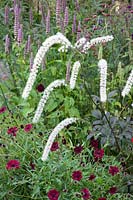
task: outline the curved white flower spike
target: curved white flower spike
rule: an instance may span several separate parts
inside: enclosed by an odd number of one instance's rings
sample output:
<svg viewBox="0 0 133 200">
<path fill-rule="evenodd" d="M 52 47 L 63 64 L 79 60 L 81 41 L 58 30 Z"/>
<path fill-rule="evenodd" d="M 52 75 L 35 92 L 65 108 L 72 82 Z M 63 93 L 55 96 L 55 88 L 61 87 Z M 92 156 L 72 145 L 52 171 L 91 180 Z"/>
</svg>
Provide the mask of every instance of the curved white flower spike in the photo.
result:
<svg viewBox="0 0 133 200">
<path fill-rule="evenodd" d="M 85 37 L 80 38 L 76 43 L 75 42 L 74 48 L 80 49 L 82 46 L 83 48 L 83 46 L 86 42 L 87 41 Z"/>
<path fill-rule="evenodd" d="M 79 118 L 66 118 L 66 119 L 60 122 L 53 130 L 49 137 L 43 152 L 42 159 L 41 157 L 42 161 L 46 161 L 49 153 L 50 151 L 50 149 L 53 143 L 55 138 L 62 129 L 67 126 L 71 124 L 76 122 L 78 119 Z"/>
<path fill-rule="evenodd" d="M 76 81 L 78 74 L 80 66 L 81 66 L 79 61 L 76 61 L 73 66 L 73 67 L 70 79 L 70 89 L 74 89 L 75 87 Z"/>
<path fill-rule="evenodd" d="M 124 97 L 129 94 L 130 91 L 133 84 L 133 70 L 132 70 L 127 81 L 125 86 L 122 92 L 122 96 Z"/>
<path fill-rule="evenodd" d="M 87 50 L 91 48 L 93 46 L 99 44 L 108 42 L 113 40 L 114 38 L 111 34 L 111 36 L 108 35 L 106 36 L 99 37 L 92 39 L 86 43 L 83 47 L 83 48 L 82 52 L 87 53 Z"/>
<path fill-rule="evenodd" d="M 62 85 L 66 85 L 65 82 L 64 78 L 63 80 L 56 80 L 54 81 L 50 84 L 49 85 L 44 91 L 43 95 L 39 103 L 33 119 L 32 121 L 33 123 L 37 123 L 38 122 L 41 115 L 43 111 L 43 110 L 48 98 L 49 98 L 50 93 L 56 88 L 61 86 Z"/>
<path fill-rule="evenodd" d="M 107 72 L 107 61 L 103 59 L 101 59 L 100 61 L 99 59 L 98 66 L 100 70 L 100 96 L 101 102 L 106 102 L 107 98 L 106 91 L 106 86 Z"/>
<path fill-rule="evenodd" d="M 27 82 L 25 87 L 23 91 L 22 98 L 26 99 L 28 97 L 34 83 L 37 75 L 38 69 L 42 62 L 45 55 L 48 51 L 52 45 L 59 43 L 65 46 L 71 46 L 71 44 L 69 40 L 61 33 L 57 33 L 57 34 L 50 37 L 45 40 L 42 45 L 39 49 L 35 57 L 31 71 Z"/>
</svg>

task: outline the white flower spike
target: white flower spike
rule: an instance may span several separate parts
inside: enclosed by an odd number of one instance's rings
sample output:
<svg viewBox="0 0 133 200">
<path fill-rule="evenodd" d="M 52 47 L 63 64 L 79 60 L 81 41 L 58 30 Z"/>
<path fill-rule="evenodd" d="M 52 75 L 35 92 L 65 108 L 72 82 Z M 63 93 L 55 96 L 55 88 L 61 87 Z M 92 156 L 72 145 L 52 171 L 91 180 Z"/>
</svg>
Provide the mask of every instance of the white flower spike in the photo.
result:
<svg viewBox="0 0 133 200">
<path fill-rule="evenodd" d="M 27 82 L 25 87 L 23 91 L 22 98 L 26 99 L 28 97 L 34 83 L 37 75 L 38 69 L 41 64 L 46 53 L 47 53 L 51 46 L 58 43 L 63 45 L 66 46 L 71 46 L 71 44 L 69 40 L 61 33 L 57 33 L 57 34 L 50 37 L 45 40 L 42 45 L 39 49 L 37 53 L 33 62 L 33 65 Z"/>
<path fill-rule="evenodd" d="M 87 53 L 87 49 L 88 50 L 93 46 L 99 44 L 108 42 L 113 40 L 114 38 L 111 34 L 111 36 L 108 35 L 106 36 L 99 37 L 92 39 L 86 43 L 83 47 L 83 51 L 81 52 Z"/>
<path fill-rule="evenodd" d="M 74 89 L 76 84 L 76 81 L 80 67 L 81 66 L 79 61 L 76 61 L 73 66 L 73 67 L 70 79 L 70 89 Z"/>
<path fill-rule="evenodd" d="M 42 161 L 46 161 L 49 153 L 50 151 L 50 149 L 53 143 L 55 138 L 62 129 L 67 126 L 71 124 L 76 122 L 78 119 L 79 118 L 66 118 L 66 119 L 60 122 L 53 130 L 49 137 L 43 152 L 42 159 L 41 157 Z"/>
<path fill-rule="evenodd" d="M 54 81 L 50 84 L 49 85 L 44 91 L 43 95 L 39 103 L 33 119 L 32 121 L 33 123 L 37 123 L 39 120 L 43 111 L 43 110 L 48 98 L 49 98 L 50 93 L 56 88 L 61 86 L 62 85 L 66 85 L 65 82 L 64 78 L 63 80 L 56 80 Z"/>
<path fill-rule="evenodd" d="M 99 59 L 98 65 L 100 72 L 100 96 L 101 102 L 106 102 L 107 98 L 106 91 L 106 86 L 107 72 L 107 61 L 103 59 L 101 59 L 100 61 Z"/>
<path fill-rule="evenodd" d="M 133 70 L 132 70 L 127 81 L 125 86 L 122 92 L 122 96 L 124 97 L 129 94 L 130 91 L 133 84 Z"/>
</svg>

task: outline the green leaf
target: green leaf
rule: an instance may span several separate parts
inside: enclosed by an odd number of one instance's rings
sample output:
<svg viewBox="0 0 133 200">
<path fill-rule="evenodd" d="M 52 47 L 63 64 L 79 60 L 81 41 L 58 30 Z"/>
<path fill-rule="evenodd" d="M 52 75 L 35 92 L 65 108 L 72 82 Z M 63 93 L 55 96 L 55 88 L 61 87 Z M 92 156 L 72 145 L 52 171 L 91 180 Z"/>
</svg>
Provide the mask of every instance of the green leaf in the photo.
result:
<svg viewBox="0 0 133 200">
<path fill-rule="evenodd" d="M 76 108 L 70 108 L 69 111 L 70 116 L 73 117 L 80 117 L 80 114 L 78 109 Z"/>
<path fill-rule="evenodd" d="M 51 112 L 52 111 L 59 105 L 57 101 L 51 98 L 52 99 L 49 99 L 47 104 L 46 105 L 46 111 Z"/>
<path fill-rule="evenodd" d="M 27 107 L 23 109 L 22 112 L 23 116 L 26 117 L 28 116 L 28 114 L 34 111 L 34 108 L 31 108 Z"/>
<path fill-rule="evenodd" d="M 73 106 L 74 106 L 75 101 L 74 100 L 72 97 L 66 97 L 64 103 L 65 109 L 67 110 Z"/>
</svg>

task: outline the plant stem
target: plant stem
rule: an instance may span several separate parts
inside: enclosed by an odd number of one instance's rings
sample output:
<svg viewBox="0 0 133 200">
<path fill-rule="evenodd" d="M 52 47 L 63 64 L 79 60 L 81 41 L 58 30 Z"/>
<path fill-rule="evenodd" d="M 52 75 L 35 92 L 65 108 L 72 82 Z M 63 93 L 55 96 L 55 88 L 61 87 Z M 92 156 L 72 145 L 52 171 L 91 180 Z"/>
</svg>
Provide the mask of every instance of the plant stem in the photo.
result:
<svg viewBox="0 0 133 200">
<path fill-rule="evenodd" d="M 99 107 L 99 105 L 96 104 L 92 98 L 90 92 L 89 94 L 89 90 L 88 93 L 89 97 L 95 106 L 97 106 L 98 108 L 103 114 L 106 119 L 107 122 L 114 137 L 117 148 L 120 153 L 121 149 L 118 142 L 117 138 L 113 129 L 107 116 L 103 108 L 101 107 Z M 86 85 L 85 83 L 85 86 L 87 89 Z"/>
<path fill-rule="evenodd" d="M 10 113 L 10 111 L 6 98 L 1 85 L 0 86 L 0 87 L 4 100 L 8 110 Z"/>
<path fill-rule="evenodd" d="M 117 138 L 114 131 L 108 118 L 103 108 L 101 106 L 101 111 L 105 117 L 107 122 L 108 122 L 108 124 L 114 137 L 117 148 L 120 153 L 121 149 L 118 142 Z"/>
</svg>

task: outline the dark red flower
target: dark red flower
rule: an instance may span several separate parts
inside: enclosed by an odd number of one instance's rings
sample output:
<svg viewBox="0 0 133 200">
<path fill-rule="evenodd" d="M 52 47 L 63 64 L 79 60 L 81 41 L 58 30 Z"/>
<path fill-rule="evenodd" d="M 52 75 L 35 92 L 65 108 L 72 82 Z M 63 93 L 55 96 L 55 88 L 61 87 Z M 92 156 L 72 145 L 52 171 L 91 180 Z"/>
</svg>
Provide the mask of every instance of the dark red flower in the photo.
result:
<svg viewBox="0 0 133 200">
<path fill-rule="evenodd" d="M 92 173 L 89 177 L 89 181 L 90 179 L 91 181 L 95 179 L 96 176 L 93 174 Z"/>
<path fill-rule="evenodd" d="M 25 124 L 24 130 L 25 132 L 29 132 L 32 128 L 32 124 L 27 124 L 26 126 Z"/>
<path fill-rule="evenodd" d="M 98 147 L 98 140 L 92 139 L 90 142 L 91 147 L 93 147 L 95 149 L 99 148 Z"/>
<path fill-rule="evenodd" d="M 103 158 L 104 154 L 104 149 L 95 149 L 94 154 L 93 153 L 95 160 L 96 161 L 101 160 Z"/>
<path fill-rule="evenodd" d="M 44 90 L 44 85 L 43 84 L 39 84 L 36 88 L 38 92 L 43 92 Z"/>
<path fill-rule="evenodd" d="M 98 198 L 98 200 L 106 200 L 106 198 L 104 197 L 100 197 L 102 198 Z"/>
<path fill-rule="evenodd" d="M 17 160 L 12 160 L 8 161 L 8 163 L 6 164 L 6 168 L 7 170 L 16 169 L 20 168 L 20 162 Z"/>
<path fill-rule="evenodd" d="M 113 176 L 119 172 L 119 168 L 116 166 L 110 166 L 109 169 L 109 173 L 113 175 L 111 176 Z"/>
<path fill-rule="evenodd" d="M 84 200 L 86 200 L 90 199 L 91 195 L 89 190 L 86 188 L 85 188 L 81 190 L 82 194 L 83 194 L 82 197 Z"/>
<path fill-rule="evenodd" d="M 112 195 L 116 193 L 117 191 L 117 187 L 112 187 L 109 189 L 109 193 Z"/>
<path fill-rule="evenodd" d="M 133 138 L 131 138 L 131 142 L 133 143 Z"/>
<path fill-rule="evenodd" d="M 7 108 L 4 106 L 0 108 L 0 114 L 5 112 Z"/>
<path fill-rule="evenodd" d="M 62 140 L 62 144 L 65 145 L 66 145 L 66 139 L 64 137 Z"/>
<path fill-rule="evenodd" d="M 18 130 L 18 128 L 16 127 L 12 127 L 8 129 L 7 132 L 9 134 L 13 136 L 16 136 L 16 134 Z"/>
<path fill-rule="evenodd" d="M 35 168 L 35 164 L 32 162 L 30 162 L 30 166 L 33 171 Z"/>
<path fill-rule="evenodd" d="M 78 181 L 80 181 L 82 178 L 82 172 L 78 170 L 76 172 L 75 170 L 72 174 L 72 179 Z"/>
<path fill-rule="evenodd" d="M 49 192 L 47 194 L 47 195 L 49 199 L 50 200 L 58 200 L 59 196 L 59 192 L 55 189 L 53 189 L 49 190 Z"/>
<path fill-rule="evenodd" d="M 76 146 L 74 149 L 75 154 L 80 154 L 82 152 L 83 148 L 82 146 Z"/>
<path fill-rule="evenodd" d="M 50 149 L 52 151 L 57 151 L 55 150 L 59 149 L 59 145 L 58 142 L 53 142 L 53 143 Z"/>
</svg>

